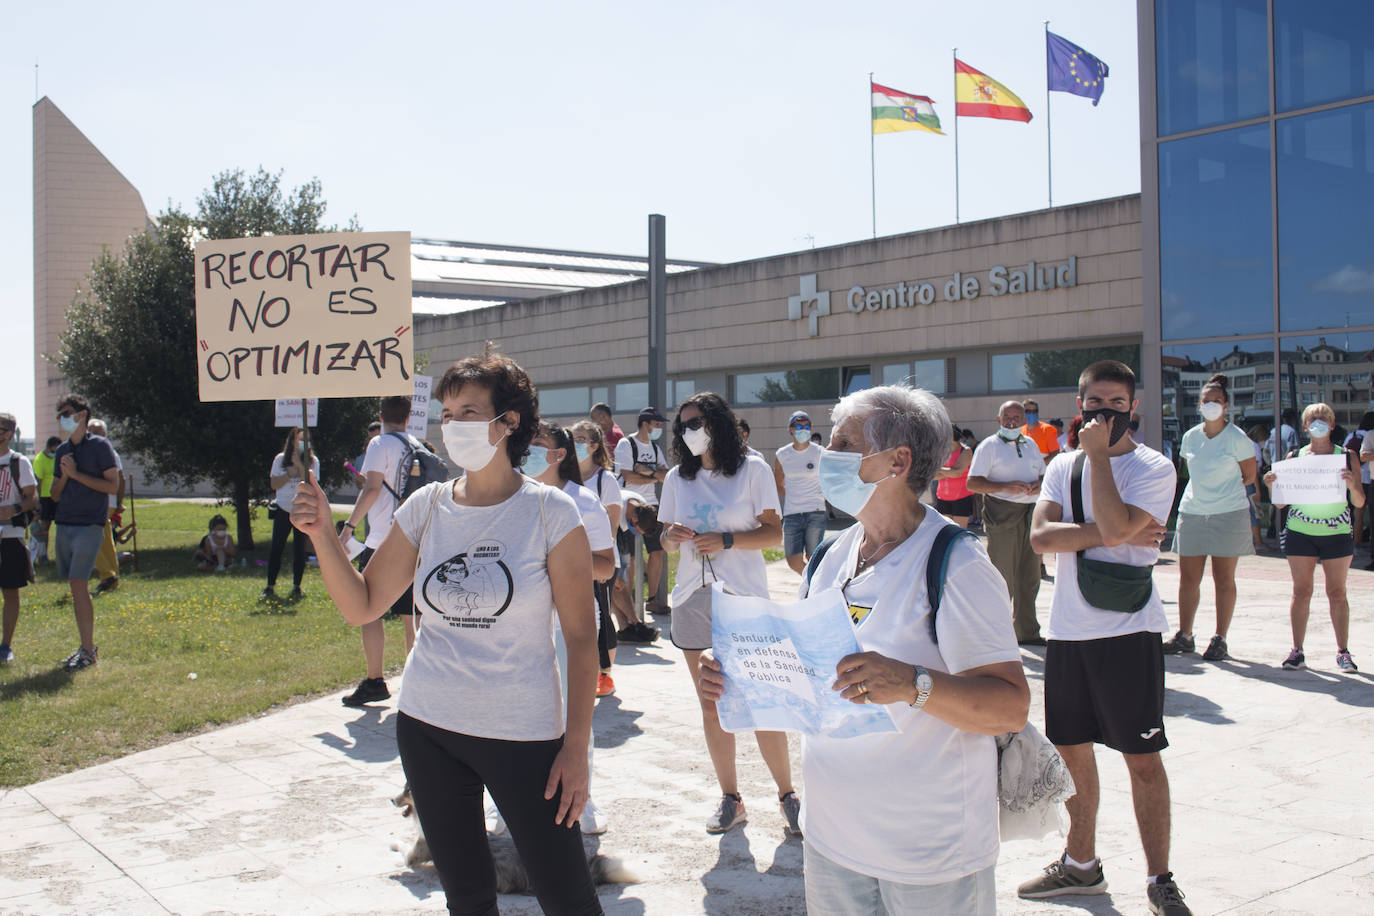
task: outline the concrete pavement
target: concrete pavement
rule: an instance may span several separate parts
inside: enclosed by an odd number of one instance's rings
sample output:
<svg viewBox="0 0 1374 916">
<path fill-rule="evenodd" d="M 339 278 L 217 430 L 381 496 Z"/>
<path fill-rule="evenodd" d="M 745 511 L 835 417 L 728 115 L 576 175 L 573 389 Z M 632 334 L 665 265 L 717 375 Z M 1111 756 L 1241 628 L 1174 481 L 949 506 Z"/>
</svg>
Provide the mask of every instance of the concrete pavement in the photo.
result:
<svg viewBox="0 0 1374 916">
<path fill-rule="evenodd" d="M 339 693 L 0 795 L 0 914 L 442 913 L 443 898 L 432 868 L 407 869 L 392 845 L 409 842 L 412 828 L 387 801 L 403 783 L 394 743 L 394 702 L 361 711 L 341 707 Z M 1352 649 L 1364 672 L 1340 675 L 1320 584 L 1306 646 L 1310 670 L 1286 673 L 1277 667 L 1289 648 L 1287 564 L 1281 557 L 1243 559 L 1229 662 L 1204 664 L 1197 655 L 1168 660 L 1167 728 L 1172 747 L 1164 753 L 1173 791 L 1173 868 L 1194 912 L 1248 914 L 1374 912 L 1374 808 L 1365 795 L 1374 777 L 1374 572 L 1351 571 Z M 610 818 L 600 849 L 630 861 L 643 883 L 603 888 L 602 902 L 609 914 L 784 914 L 804 912 L 801 843 L 784 838 L 771 781 L 751 740 L 740 740 L 741 785 L 751 821 L 721 838 L 708 836 L 701 826 L 718 798 L 684 664 L 666 638 L 654 647 L 622 647 L 615 671 L 618 693 L 597 705 L 594 796 Z M 1019 902 L 1014 887 L 1060 853 L 1060 838 L 1005 843 L 997 870 L 1001 913 L 1145 913 L 1143 863 L 1121 758 L 1099 752 L 1103 800 L 1098 837 L 1112 893 L 1057 902 Z M 1033 692 L 1032 720 L 1041 725 L 1042 649 L 1023 653 Z M 797 578 L 780 562 L 769 567 L 775 598 L 792 595 Z M 1156 575 L 1175 619 L 1176 568 L 1167 558 Z M 1200 649 L 1210 634 L 1211 603 L 1206 582 L 1197 630 Z M 538 913 L 533 897 L 503 897 L 503 913 Z M 1051 586 L 1044 586 L 1039 603 L 1045 621 Z"/>
</svg>

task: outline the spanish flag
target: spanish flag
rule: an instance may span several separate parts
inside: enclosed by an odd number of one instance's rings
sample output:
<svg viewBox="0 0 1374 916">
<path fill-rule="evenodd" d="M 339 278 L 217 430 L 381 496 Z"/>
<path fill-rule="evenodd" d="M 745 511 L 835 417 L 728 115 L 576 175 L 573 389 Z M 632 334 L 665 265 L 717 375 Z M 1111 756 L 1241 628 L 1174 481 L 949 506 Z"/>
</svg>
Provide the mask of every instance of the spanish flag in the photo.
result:
<svg viewBox="0 0 1374 916">
<path fill-rule="evenodd" d="M 955 59 L 956 116 L 993 118 L 1030 122 L 1032 114 L 1022 100 L 1003 85 L 985 74 Z"/>
<path fill-rule="evenodd" d="M 871 82 L 872 104 L 872 133 L 877 134 L 910 130 L 920 130 L 941 135 L 940 123 L 930 98 L 912 94 Z"/>
</svg>

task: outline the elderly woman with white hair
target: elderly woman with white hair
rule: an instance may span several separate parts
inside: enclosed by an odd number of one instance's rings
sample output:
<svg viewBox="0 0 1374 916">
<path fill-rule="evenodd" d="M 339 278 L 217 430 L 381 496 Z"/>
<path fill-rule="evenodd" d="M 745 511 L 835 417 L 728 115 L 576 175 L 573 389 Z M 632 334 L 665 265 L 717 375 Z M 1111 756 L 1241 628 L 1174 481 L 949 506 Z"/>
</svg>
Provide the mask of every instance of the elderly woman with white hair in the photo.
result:
<svg viewBox="0 0 1374 916">
<path fill-rule="evenodd" d="M 887 385 L 846 396 L 832 411 L 833 433 L 818 467 L 826 500 L 858 519 L 827 549 L 802 592 L 840 589 L 863 651 L 839 660 L 833 688 L 854 703 L 884 703 L 899 730 L 848 738 L 807 736 L 803 749 L 805 877 L 808 910 L 833 916 L 888 913 L 994 914 L 994 868 L 999 851 L 996 735 L 1024 727 L 1030 699 L 1012 626 L 1008 591 L 982 547 L 973 538 L 957 538 L 950 549 L 938 612 L 933 621 L 926 591 L 926 564 L 938 531 L 951 523 L 919 501 L 947 454 L 950 421 L 939 400 L 926 391 Z M 702 658 L 702 692 L 717 699 L 725 682 L 715 659 Z"/>
</svg>

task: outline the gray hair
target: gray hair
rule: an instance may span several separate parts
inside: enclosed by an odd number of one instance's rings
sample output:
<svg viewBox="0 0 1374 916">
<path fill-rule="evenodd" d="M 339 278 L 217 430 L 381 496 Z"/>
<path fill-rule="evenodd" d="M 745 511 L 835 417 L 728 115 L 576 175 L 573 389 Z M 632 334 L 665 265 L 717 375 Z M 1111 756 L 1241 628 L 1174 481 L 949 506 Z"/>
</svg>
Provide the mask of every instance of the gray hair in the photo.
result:
<svg viewBox="0 0 1374 916">
<path fill-rule="evenodd" d="M 936 396 L 925 390 L 899 385 L 891 385 L 866 389 L 849 395 L 840 400 L 831 411 L 832 424 L 836 427 L 852 417 L 862 418 L 863 435 L 871 450 L 877 452 L 906 445 L 912 453 L 912 465 L 907 478 L 908 486 L 918 495 L 923 494 L 949 454 L 951 422 L 944 406 Z"/>
<path fill-rule="evenodd" d="M 99 418 L 89 419 L 87 425 L 88 431 L 103 437 L 108 436 L 108 432 L 105 421 Z"/>
</svg>

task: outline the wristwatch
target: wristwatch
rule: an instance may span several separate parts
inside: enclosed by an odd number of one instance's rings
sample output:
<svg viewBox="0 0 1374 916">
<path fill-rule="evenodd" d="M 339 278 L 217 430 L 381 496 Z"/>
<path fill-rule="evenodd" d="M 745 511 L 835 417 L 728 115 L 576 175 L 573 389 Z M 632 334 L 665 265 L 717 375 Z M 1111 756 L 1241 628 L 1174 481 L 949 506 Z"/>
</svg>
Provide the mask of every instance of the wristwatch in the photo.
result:
<svg viewBox="0 0 1374 916">
<path fill-rule="evenodd" d="M 927 669 L 918 665 L 915 669 L 913 683 L 917 692 L 915 700 L 909 704 L 912 708 L 919 709 L 923 707 L 928 700 L 933 686 L 933 677 Z"/>
<path fill-rule="evenodd" d="M 727 532 L 722 534 L 723 549 L 731 549 L 734 544 L 734 538 L 733 533 Z"/>
</svg>

